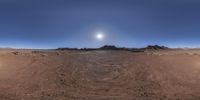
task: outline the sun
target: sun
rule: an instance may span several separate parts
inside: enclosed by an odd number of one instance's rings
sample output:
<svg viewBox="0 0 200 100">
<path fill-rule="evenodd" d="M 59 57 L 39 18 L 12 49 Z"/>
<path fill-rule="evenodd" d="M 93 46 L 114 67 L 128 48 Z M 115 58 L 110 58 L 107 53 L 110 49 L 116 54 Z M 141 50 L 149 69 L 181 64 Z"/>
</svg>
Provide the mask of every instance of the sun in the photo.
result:
<svg viewBox="0 0 200 100">
<path fill-rule="evenodd" d="M 105 36 L 104 35 L 102 32 L 97 32 L 95 37 L 96 37 L 97 40 L 103 40 Z"/>
</svg>

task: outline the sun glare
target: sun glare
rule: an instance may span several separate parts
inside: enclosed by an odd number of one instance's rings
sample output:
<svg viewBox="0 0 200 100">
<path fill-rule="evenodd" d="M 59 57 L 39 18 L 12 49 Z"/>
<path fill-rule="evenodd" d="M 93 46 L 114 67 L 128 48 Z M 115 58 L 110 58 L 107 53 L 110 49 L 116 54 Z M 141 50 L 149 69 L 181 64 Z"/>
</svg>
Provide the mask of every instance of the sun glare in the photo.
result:
<svg viewBox="0 0 200 100">
<path fill-rule="evenodd" d="M 99 32 L 96 34 L 96 39 L 99 40 L 103 40 L 104 38 L 105 37 L 103 33 Z"/>
</svg>

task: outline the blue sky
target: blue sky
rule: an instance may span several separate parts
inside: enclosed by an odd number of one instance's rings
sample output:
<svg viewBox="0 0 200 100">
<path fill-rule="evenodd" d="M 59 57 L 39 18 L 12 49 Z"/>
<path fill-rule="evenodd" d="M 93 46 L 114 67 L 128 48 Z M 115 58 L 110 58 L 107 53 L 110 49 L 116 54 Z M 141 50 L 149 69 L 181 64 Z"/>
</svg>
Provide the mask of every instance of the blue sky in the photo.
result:
<svg viewBox="0 0 200 100">
<path fill-rule="evenodd" d="M 46 48 L 69 47 L 76 47 L 80 48 L 85 47 L 98 47 L 106 44 L 110 44 L 125 47 L 143 47 L 150 44 L 154 44 L 165 45 L 171 47 L 200 47 L 200 12 L 200 0 L 0 0 L 0 47 L 27 48 Z M 97 31 L 103 32 L 106 38 L 102 41 L 95 40 L 94 36 Z"/>
</svg>

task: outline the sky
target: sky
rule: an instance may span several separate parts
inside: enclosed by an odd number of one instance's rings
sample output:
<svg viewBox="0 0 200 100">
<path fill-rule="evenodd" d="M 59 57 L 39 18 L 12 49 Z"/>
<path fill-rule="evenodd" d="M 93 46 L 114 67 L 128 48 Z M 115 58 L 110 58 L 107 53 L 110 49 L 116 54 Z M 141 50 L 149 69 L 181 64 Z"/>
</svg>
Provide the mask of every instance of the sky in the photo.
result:
<svg viewBox="0 0 200 100">
<path fill-rule="evenodd" d="M 155 44 L 162 45 L 175 48 L 180 47 L 200 47 L 200 0 L 0 0 L 0 47 L 23 48 L 57 48 L 62 47 L 85 48 L 92 48 L 99 47 L 106 44 L 109 45 L 114 45 L 122 47 L 142 47 Z M 105 37 L 100 40 L 95 37 L 96 33 L 102 33 Z"/>
</svg>

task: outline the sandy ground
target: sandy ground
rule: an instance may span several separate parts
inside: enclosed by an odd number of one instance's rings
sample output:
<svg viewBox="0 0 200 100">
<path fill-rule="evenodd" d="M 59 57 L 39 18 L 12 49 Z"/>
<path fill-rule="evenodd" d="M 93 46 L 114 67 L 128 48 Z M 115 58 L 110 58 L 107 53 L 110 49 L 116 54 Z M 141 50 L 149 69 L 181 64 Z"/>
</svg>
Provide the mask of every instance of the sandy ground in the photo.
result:
<svg viewBox="0 0 200 100">
<path fill-rule="evenodd" d="M 56 51 L 31 52 L 31 50 L 19 50 L 16 52 L 13 50 L 0 50 L 0 100 L 200 100 L 200 50 L 174 50 L 154 51 L 142 52 L 118 51 L 64 51 L 60 52 Z"/>
</svg>

